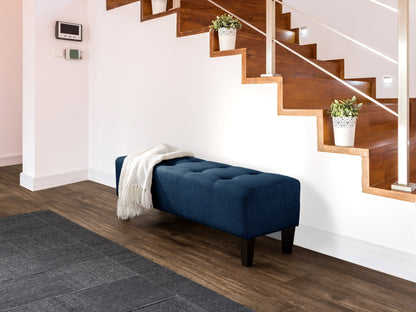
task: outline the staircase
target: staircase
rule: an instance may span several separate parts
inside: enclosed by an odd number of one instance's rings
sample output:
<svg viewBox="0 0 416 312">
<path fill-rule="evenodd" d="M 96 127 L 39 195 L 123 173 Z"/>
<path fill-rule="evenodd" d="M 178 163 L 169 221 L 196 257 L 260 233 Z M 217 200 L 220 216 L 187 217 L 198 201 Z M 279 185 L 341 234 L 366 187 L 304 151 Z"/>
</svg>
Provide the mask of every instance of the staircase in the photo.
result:
<svg viewBox="0 0 416 312">
<path fill-rule="evenodd" d="M 365 99 L 358 96 L 359 101 L 366 103 L 361 110 L 357 124 L 355 147 L 339 147 L 334 145 L 331 118 L 325 113 L 334 98 L 351 98 L 354 92 L 280 46 L 276 44 L 276 71 L 281 77 L 260 78 L 265 71 L 266 51 L 266 38 L 243 23 L 243 28 L 238 32 L 236 50 L 219 52 L 217 33 L 210 33 L 210 56 L 215 57 L 242 54 L 242 82 L 246 84 L 269 83 L 278 83 L 278 114 L 296 116 L 317 116 L 318 146 L 319 151 L 362 156 L 362 184 L 363 192 L 412 202 L 416 201 L 416 192 L 408 193 L 394 191 L 389 188 L 397 179 L 397 118 L 381 108 Z M 205 0 L 182 0 L 180 8 L 173 9 L 172 0 L 168 0 L 168 12 L 152 15 L 151 0 L 107 0 L 107 10 L 138 1 L 142 1 L 141 22 L 171 14 L 177 14 L 177 37 L 186 36 L 208 32 L 211 21 L 224 12 L 216 6 Z M 299 29 L 291 29 L 291 13 L 283 13 L 281 5 L 276 4 L 276 39 L 366 94 L 376 98 L 376 78 L 344 79 L 344 60 L 317 60 L 317 44 L 299 45 Z M 216 3 L 265 32 L 266 28 L 266 9 L 264 0 L 215 0 Z M 411 99 L 410 104 L 411 125 L 410 136 L 410 154 L 415 156 L 416 146 L 416 99 Z M 381 102 L 397 113 L 397 99 L 376 99 Z M 410 180 L 416 182 L 416 157 L 410 159 Z"/>
</svg>

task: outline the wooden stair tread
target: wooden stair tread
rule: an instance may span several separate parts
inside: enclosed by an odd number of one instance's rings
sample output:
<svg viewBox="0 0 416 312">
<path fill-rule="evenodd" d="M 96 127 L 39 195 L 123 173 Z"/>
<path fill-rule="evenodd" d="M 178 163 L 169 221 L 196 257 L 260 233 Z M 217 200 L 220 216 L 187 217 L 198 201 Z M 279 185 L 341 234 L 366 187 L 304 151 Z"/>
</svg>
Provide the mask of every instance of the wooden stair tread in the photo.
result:
<svg viewBox="0 0 416 312">
<path fill-rule="evenodd" d="M 301 45 L 296 43 L 284 42 L 283 43 L 293 50 L 310 59 L 316 59 L 316 44 Z"/>
<path fill-rule="evenodd" d="M 391 190 L 391 185 L 398 181 L 397 175 L 393 175 L 393 176 L 378 183 L 375 183 L 367 187 L 365 187 L 364 191 L 371 193 L 375 195 L 382 196 L 412 202 L 416 202 L 416 189 L 411 193 L 402 192 L 398 191 Z M 416 169 L 414 169 L 409 172 L 409 179 L 410 183 L 416 183 Z"/>
<path fill-rule="evenodd" d="M 284 108 L 289 109 L 328 109 L 330 104 L 334 99 L 345 98 L 350 98 L 356 93 L 338 81 L 331 79 L 298 77 L 284 77 L 283 86 L 283 93 Z M 364 81 L 345 81 L 349 84 L 351 84 L 366 94 L 371 94 L 371 90 L 372 86 L 370 82 Z M 363 97 L 358 97 L 359 101 L 364 101 Z"/>
<path fill-rule="evenodd" d="M 288 51 L 282 47 L 276 47 L 276 72 L 280 74 L 286 78 L 290 77 L 297 78 L 310 78 L 333 79 L 329 76 L 305 61 Z M 323 61 L 314 59 L 306 57 L 311 61 L 317 65 L 323 67 L 323 68 L 339 78 L 341 78 L 342 72 L 342 68 L 338 62 L 327 61 Z"/>
<path fill-rule="evenodd" d="M 380 188 L 386 190 L 391 190 L 391 185 L 396 182 L 397 182 L 397 176 L 396 176 L 389 179 L 371 186 L 373 187 Z M 412 183 L 416 183 L 416 169 L 414 169 L 410 171 L 409 176 L 409 181 Z M 416 200 L 416 190 L 415 190 L 411 193 L 415 195 L 415 202 Z"/>
<path fill-rule="evenodd" d="M 356 138 L 356 142 L 354 147 L 359 148 L 364 148 L 369 149 L 369 156 L 371 156 L 391 151 L 397 150 L 397 130 L 391 129 L 393 130 L 386 130 L 377 134 L 378 135 L 373 135 L 369 134 L 360 139 Z M 416 140 L 412 140 L 412 145 L 416 144 Z"/>
<path fill-rule="evenodd" d="M 366 133 L 362 133 L 356 136 L 355 144 L 353 148 L 364 149 L 369 149 L 368 155 L 371 156 L 391 151 L 397 150 L 397 129 L 385 129 L 381 131 L 375 132 L 371 132 L 371 128 L 370 131 Z M 413 131 L 409 141 L 411 145 L 416 145 L 416 133 Z M 330 141 L 325 143 L 326 145 L 331 146 L 331 145 L 335 146 L 332 137 Z"/>
</svg>

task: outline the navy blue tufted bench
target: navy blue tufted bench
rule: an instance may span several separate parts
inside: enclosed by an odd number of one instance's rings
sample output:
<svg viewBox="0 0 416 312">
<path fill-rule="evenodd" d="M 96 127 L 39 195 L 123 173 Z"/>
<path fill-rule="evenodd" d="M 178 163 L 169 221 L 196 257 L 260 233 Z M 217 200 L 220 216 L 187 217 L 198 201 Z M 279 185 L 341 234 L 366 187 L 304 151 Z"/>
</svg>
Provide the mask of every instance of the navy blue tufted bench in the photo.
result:
<svg viewBox="0 0 416 312">
<path fill-rule="evenodd" d="M 159 209 L 215 228 L 242 238 L 241 245 L 242 263 L 246 266 L 252 265 L 256 237 L 282 230 L 282 249 L 285 254 L 292 251 L 295 228 L 299 223 L 300 199 L 300 184 L 298 180 L 283 175 L 273 174 L 232 166 L 191 157 L 185 157 L 165 161 L 154 167 L 152 190 L 154 207 Z M 118 157 L 116 161 L 116 169 L 117 191 L 121 170 L 125 157 Z"/>
</svg>

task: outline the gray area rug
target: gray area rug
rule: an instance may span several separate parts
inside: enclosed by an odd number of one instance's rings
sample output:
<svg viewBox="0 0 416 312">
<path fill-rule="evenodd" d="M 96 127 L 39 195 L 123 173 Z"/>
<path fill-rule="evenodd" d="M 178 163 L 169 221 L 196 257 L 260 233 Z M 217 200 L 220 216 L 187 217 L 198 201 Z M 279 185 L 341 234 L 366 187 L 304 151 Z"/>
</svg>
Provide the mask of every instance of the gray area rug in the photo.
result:
<svg viewBox="0 0 416 312">
<path fill-rule="evenodd" d="M 94 233 L 48 210 L 10 217 L 0 218 L 0 311 L 75 311 L 79 312 L 84 311 L 92 312 L 97 311 L 139 311 L 143 312 L 178 311 L 184 312 L 193 311 L 233 312 L 250 310 L 214 292 Z"/>
</svg>

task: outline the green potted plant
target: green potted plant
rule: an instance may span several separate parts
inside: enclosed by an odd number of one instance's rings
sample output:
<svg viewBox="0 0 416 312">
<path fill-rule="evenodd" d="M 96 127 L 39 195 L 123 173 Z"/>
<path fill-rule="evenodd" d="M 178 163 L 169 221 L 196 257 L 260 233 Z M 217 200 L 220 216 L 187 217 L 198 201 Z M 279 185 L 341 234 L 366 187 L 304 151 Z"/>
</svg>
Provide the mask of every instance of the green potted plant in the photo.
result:
<svg viewBox="0 0 416 312">
<path fill-rule="evenodd" d="M 357 103 L 357 99 L 355 95 L 350 99 L 338 100 L 334 100 L 331 104 L 328 114 L 332 115 L 333 124 L 335 145 L 340 146 L 354 146 L 356 123 L 358 116 L 360 110 L 363 104 L 361 103 Z"/>
<path fill-rule="evenodd" d="M 152 13 L 155 14 L 161 13 L 166 11 L 167 9 L 167 0 L 152 0 Z"/>
<path fill-rule="evenodd" d="M 224 14 L 220 16 L 217 16 L 217 19 L 212 21 L 212 23 L 210 26 L 210 31 L 218 31 L 220 51 L 230 50 L 235 49 L 236 42 L 236 38 L 237 30 L 241 30 L 242 26 L 241 22 L 236 18 L 228 14 Z"/>
</svg>

